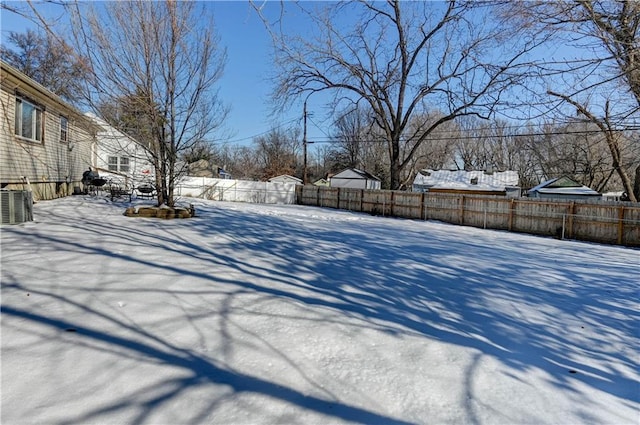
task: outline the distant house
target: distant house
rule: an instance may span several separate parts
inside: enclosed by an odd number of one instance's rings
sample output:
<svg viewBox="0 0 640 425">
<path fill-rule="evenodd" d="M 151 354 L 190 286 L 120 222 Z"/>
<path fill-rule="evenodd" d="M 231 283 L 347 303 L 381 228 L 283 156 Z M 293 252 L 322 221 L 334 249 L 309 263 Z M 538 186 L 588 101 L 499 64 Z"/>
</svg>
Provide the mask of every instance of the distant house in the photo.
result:
<svg viewBox="0 0 640 425">
<path fill-rule="evenodd" d="M 612 201 L 618 201 L 627 200 L 629 199 L 625 199 L 625 192 L 623 191 L 613 191 L 615 192 L 610 192 L 602 193 L 602 196 L 603 200 Z"/>
<path fill-rule="evenodd" d="M 74 192 L 75 187 L 81 188 L 82 173 L 91 165 L 91 151 L 98 129 L 94 122 L 43 86 L 8 64 L 0 61 L 0 105 L 1 124 L 0 137 L 0 188 L 8 190 L 31 190 L 34 200 L 51 199 L 69 195 Z"/>
<path fill-rule="evenodd" d="M 529 190 L 526 194 L 530 197 L 535 198 L 566 199 L 589 199 L 601 197 L 601 194 L 594 190 L 575 181 L 567 176 L 556 178 L 544 182 Z"/>
<path fill-rule="evenodd" d="M 352 168 L 348 168 L 330 177 L 329 182 L 330 187 L 350 188 L 361 189 L 381 189 L 381 180 L 377 177 L 365 171 Z"/>
<path fill-rule="evenodd" d="M 322 178 L 313 183 L 314 186 L 328 187 L 330 184 L 329 180 Z"/>
<path fill-rule="evenodd" d="M 268 182 L 275 183 L 292 183 L 298 185 L 302 185 L 303 181 L 300 179 L 294 176 L 288 175 L 281 175 L 268 179 Z"/>
<path fill-rule="evenodd" d="M 232 179 L 232 175 L 221 167 L 217 167 L 217 170 L 218 178 L 225 179 L 229 180 Z"/>
<path fill-rule="evenodd" d="M 232 179 L 232 175 L 216 164 L 209 161 L 205 159 L 201 159 L 196 161 L 186 164 L 186 175 L 192 177 L 205 177 L 209 178 Z"/>
<path fill-rule="evenodd" d="M 458 193 L 466 194 L 489 195 L 515 197 L 520 197 L 519 177 L 517 172 L 512 170 L 498 172 L 453 170 L 436 170 L 426 169 L 420 171 L 415 178 L 412 187 L 412 191 L 419 192 Z"/>
<path fill-rule="evenodd" d="M 113 127 L 103 120 L 92 114 L 86 115 L 93 120 L 99 128 L 96 137 L 96 141 L 92 151 L 92 163 L 95 170 L 103 177 L 116 183 L 130 187 L 135 187 L 145 184 L 155 184 L 155 169 L 148 157 L 147 149 L 137 141 Z"/>
</svg>

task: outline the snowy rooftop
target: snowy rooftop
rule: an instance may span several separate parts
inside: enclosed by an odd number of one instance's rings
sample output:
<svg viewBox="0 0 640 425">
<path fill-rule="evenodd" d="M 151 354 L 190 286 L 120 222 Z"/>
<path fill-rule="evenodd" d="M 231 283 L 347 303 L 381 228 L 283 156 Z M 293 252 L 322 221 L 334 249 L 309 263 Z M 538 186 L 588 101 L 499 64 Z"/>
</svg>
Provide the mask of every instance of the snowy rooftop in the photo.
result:
<svg viewBox="0 0 640 425">
<path fill-rule="evenodd" d="M 508 187 L 517 187 L 519 183 L 518 173 L 514 171 L 491 172 L 481 171 L 447 170 L 435 170 L 427 169 L 419 172 L 415 178 L 413 184 L 431 188 L 447 189 L 504 191 Z"/>
<path fill-rule="evenodd" d="M 528 191 L 528 193 L 538 192 L 547 194 L 576 195 L 584 195 L 596 196 L 600 195 L 598 192 L 588 187 L 578 183 L 566 177 L 560 177 L 545 181 Z"/>
</svg>

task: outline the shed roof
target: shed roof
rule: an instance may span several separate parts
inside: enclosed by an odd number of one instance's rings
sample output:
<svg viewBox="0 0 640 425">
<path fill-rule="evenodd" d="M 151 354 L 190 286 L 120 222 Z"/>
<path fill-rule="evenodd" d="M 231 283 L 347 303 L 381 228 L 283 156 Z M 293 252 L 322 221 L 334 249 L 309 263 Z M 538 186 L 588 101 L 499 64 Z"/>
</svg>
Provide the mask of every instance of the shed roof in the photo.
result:
<svg viewBox="0 0 640 425">
<path fill-rule="evenodd" d="M 372 180 L 381 181 L 379 178 L 369 172 L 353 168 L 347 168 L 336 174 L 330 177 L 333 178 L 358 178 L 368 180 Z"/>
<path fill-rule="evenodd" d="M 293 182 L 297 184 L 302 184 L 302 180 L 294 176 L 288 175 L 284 174 L 286 175 L 281 175 L 268 179 L 269 182 Z"/>
<path fill-rule="evenodd" d="M 528 193 L 536 192 L 546 194 L 575 195 L 588 196 L 600 196 L 600 193 L 586 186 L 585 186 L 566 176 L 551 179 L 543 182 L 528 191 Z"/>
</svg>

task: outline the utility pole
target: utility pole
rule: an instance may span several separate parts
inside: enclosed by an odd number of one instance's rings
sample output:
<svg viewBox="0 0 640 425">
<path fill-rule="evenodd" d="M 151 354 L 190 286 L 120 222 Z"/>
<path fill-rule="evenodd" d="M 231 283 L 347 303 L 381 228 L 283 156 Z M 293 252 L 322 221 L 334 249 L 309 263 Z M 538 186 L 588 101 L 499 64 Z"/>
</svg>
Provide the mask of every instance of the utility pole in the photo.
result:
<svg viewBox="0 0 640 425">
<path fill-rule="evenodd" d="M 303 149 L 304 155 L 303 176 L 303 183 L 305 186 L 308 182 L 307 161 L 307 100 L 305 99 L 303 111 L 303 124 L 304 122 L 303 131 Z"/>
</svg>

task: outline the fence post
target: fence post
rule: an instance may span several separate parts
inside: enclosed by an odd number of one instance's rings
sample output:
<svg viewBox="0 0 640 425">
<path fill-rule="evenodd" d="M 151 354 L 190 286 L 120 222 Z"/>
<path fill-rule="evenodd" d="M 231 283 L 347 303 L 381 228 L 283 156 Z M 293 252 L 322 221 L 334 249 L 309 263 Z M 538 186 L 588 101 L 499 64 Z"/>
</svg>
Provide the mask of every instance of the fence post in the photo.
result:
<svg viewBox="0 0 640 425">
<path fill-rule="evenodd" d="M 510 202 L 509 211 L 508 226 L 508 230 L 511 231 L 513 230 L 513 225 L 515 206 L 515 199 L 511 199 Z"/>
<path fill-rule="evenodd" d="M 562 226 L 561 239 L 564 240 L 565 238 L 566 219 L 567 214 L 563 214 Z"/>
<path fill-rule="evenodd" d="M 464 206 L 465 196 L 463 195 L 461 195 L 460 199 L 459 218 L 459 224 L 464 224 Z"/>
<path fill-rule="evenodd" d="M 421 199 L 421 205 L 420 216 L 424 218 L 425 222 L 427 218 L 426 214 L 427 214 L 425 202 L 425 192 L 422 192 Z"/>
<path fill-rule="evenodd" d="M 395 217 L 394 211 L 395 199 L 395 191 L 391 191 L 390 200 L 390 214 L 388 214 L 392 217 Z"/>
<path fill-rule="evenodd" d="M 574 234 L 573 228 L 575 212 L 575 203 L 573 200 L 570 204 L 569 209 L 569 219 L 567 225 L 567 237 L 571 239 L 574 237 L 573 232 Z M 564 224 L 563 226 L 563 232 L 564 230 Z M 564 238 L 564 233 L 563 235 L 563 240 Z"/>
<path fill-rule="evenodd" d="M 364 198 L 364 193 L 365 193 L 364 189 L 361 189 L 360 194 L 360 212 L 363 212 Z"/>
<path fill-rule="evenodd" d="M 617 244 L 622 246 L 623 240 L 624 222 L 625 208 L 624 206 L 620 206 L 618 213 L 618 223 L 617 240 Z"/>
<path fill-rule="evenodd" d="M 336 200 L 336 204 L 335 208 L 338 209 L 340 209 L 340 199 L 341 191 L 339 187 L 337 189 Z"/>
<path fill-rule="evenodd" d="M 486 199 L 483 203 L 484 209 L 484 219 L 483 228 L 486 229 L 487 221 L 487 203 Z"/>
</svg>

